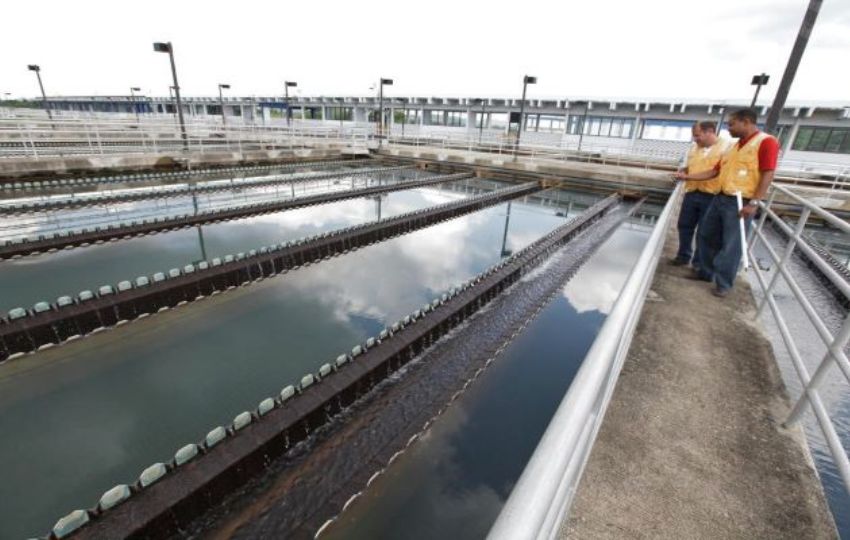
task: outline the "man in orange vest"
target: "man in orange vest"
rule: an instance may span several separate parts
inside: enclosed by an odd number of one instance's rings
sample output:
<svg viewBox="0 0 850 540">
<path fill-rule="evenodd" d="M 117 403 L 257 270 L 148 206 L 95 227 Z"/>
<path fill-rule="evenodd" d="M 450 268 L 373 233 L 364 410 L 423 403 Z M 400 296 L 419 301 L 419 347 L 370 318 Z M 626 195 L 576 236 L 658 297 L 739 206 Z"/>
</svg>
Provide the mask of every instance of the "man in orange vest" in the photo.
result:
<svg viewBox="0 0 850 540">
<path fill-rule="evenodd" d="M 765 195 L 774 177 L 780 147 L 776 138 L 759 130 L 757 124 L 757 113 L 751 109 L 740 109 L 730 115 L 728 125 L 730 134 L 739 140 L 724 155 L 718 165 L 712 170 L 696 174 L 676 173 L 677 180 L 696 181 L 709 181 L 718 177 L 720 184 L 720 193 L 716 195 L 699 226 L 698 239 L 699 261 L 696 278 L 716 283 L 712 294 L 719 297 L 727 296 L 733 285 L 742 257 L 742 247 L 739 229 L 739 219 L 743 218 L 748 228 L 757 209 L 758 203 Z M 740 193 L 743 200 L 743 210 L 738 210 L 736 193 Z"/>
<path fill-rule="evenodd" d="M 677 255 L 670 263 L 676 266 L 683 266 L 693 263 L 694 267 L 698 267 L 699 259 L 699 249 L 695 254 L 693 248 L 694 236 L 698 225 L 706 213 L 714 197 L 720 190 L 720 181 L 716 179 L 704 181 L 687 181 L 685 187 L 686 194 L 683 199 L 678 220 L 679 246 Z M 728 145 L 726 141 L 718 138 L 716 131 L 716 123 L 711 121 L 696 122 L 692 129 L 693 144 L 688 151 L 685 164 L 681 171 L 687 174 L 696 174 L 713 170 L 719 162 Z"/>
</svg>

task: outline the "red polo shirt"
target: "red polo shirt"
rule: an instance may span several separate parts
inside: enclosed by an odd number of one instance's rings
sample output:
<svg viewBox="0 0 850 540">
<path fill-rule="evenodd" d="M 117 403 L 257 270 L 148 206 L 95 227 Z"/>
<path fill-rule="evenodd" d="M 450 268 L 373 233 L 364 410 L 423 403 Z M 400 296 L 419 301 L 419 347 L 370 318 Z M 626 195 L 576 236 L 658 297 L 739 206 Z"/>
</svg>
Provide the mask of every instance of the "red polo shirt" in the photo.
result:
<svg viewBox="0 0 850 540">
<path fill-rule="evenodd" d="M 776 170 L 780 148 L 778 140 L 772 136 L 768 136 L 760 143 L 758 151 L 759 166 L 759 170 L 763 172 Z M 739 139 L 736 147 L 740 148 L 748 142 L 760 132 L 758 130 L 746 138 Z M 720 169 L 720 162 L 715 166 L 715 170 L 719 173 Z"/>
</svg>

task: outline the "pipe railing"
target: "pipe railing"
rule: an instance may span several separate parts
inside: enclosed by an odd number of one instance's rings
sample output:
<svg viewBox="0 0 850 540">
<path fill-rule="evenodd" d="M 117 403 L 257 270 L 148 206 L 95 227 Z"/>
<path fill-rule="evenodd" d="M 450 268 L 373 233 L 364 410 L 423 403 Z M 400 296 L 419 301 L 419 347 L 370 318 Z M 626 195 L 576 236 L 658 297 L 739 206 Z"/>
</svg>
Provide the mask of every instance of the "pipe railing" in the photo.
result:
<svg viewBox="0 0 850 540">
<path fill-rule="evenodd" d="M 846 315 L 837 334 L 832 334 L 789 269 L 789 263 L 795 253 L 801 253 L 845 298 L 850 299 L 850 283 L 809 245 L 803 235 L 810 218 L 813 214 L 845 234 L 850 234 L 850 224 L 783 186 L 773 184 L 767 203 L 760 203 L 761 215 L 749 242 L 748 256 L 763 296 L 755 317 L 761 316 L 766 306 L 770 309 L 790 358 L 802 390 L 786 420 L 785 425 L 793 425 L 799 422 L 807 407 L 811 407 L 818 425 L 824 437 L 833 463 L 844 485 L 846 493 L 850 496 L 850 458 L 841 441 L 835 424 L 819 394 L 831 366 L 836 366 L 843 375 L 844 382 L 850 385 L 850 362 L 845 352 L 850 338 L 850 314 Z M 802 309 L 826 348 L 826 353 L 817 363 L 813 375 L 809 370 L 774 292 L 781 276 L 795 300 Z M 771 209 L 778 192 L 803 208 L 793 228 Z M 765 236 L 764 227 L 768 220 L 788 239 L 781 256 Z M 767 253 L 775 266 L 773 276 L 768 278 L 758 264 L 754 252 L 760 247 Z M 840 381 L 841 377 L 831 379 Z"/>
<path fill-rule="evenodd" d="M 578 136 L 553 132 L 549 133 L 527 132 L 526 139 L 517 150 L 513 137 L 502 129 L 488 128 L 482 131 L 453 126 L 409 125 L 403 135 L 399 124 L 392 124 L 384 138 L 389 145 L 406 146 L 423 146 L 507 155 L 517 152 L 526 158 L 577 161 L 645 168 L 676 168 L 688 144 L 684 142 L 616 139 L 605 142 L 589 136 L 580 142 Z M 169 114 L 151 114 L 134 117 L 71 117 L 58 115 L 51 121 L 41 118 L 0 118 L 0 157 L 28 157 L 37 159 L 47 156 L 93 154 L 141 153 L 172 151 L 183 143 L 176 121 Z M 190 117 L 186 124 L 193 151 L 201 152 L 250 150 L 264 144 L 287 148 L 313 143 L 366 146 L 376 137 L 374 123 L 341 122 L 330 120 L 293 120 L 291 124 L 270 122 L 263 124 L 236 117 L 223 126 L 219 118 Z M 784 182 L 805 184 L 834 190 L 850 188 L 850 164 L 781 159 L 776 176 Z"/>
<path fill-rule="evenodd" d="M 683 188 L 680 183 L 673 192 L 611 311 L 515 487 L 488 535 L 490 540 L 552 539 L 557 536 L 562 522 L 570 508 L 582 474 L 628 351 L 648 291 L 654 276 L 674 209 L 678 206 Z"/>
</svg>

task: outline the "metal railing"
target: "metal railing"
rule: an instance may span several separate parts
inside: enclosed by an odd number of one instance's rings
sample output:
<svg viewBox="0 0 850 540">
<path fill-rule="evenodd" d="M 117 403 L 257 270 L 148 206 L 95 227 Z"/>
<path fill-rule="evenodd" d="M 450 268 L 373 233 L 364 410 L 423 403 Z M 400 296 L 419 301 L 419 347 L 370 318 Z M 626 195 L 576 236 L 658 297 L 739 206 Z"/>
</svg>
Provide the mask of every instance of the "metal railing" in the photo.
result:
<svg viewBox="0 0 850 540">
<path fill-rule="evenodd" d="M 515 487 L 488 535 L 491 540 L 550 539 L 555 537 L 571 505 L 583 471 L 609 402 L 628 350 L 659 260 L 672 214 L 680 199 L 683 187 L 679 184 L 669 199 L 611 311 Z"/>
<path fill-rule="evenodd" d="M 837 334 L 833 335 L 789 269 L 789 262 L 796 251 L 808 259 L 841 294 L 850 300 L 850 284 L 837 270 L 806 242 L 803 233 L 812 213 L 843 233 L 850 234 L 850 224 L 800 196 L 786 187 L 773 184 L 767 203 L 760 203 L 761 215 L 757 225 L 752 232 L 748 255 L 757 280 L 764 297 L 759 304 L 756 317 L 760 316 L 767 305 L 771 311 L 800 383 L 802 391 L 786 421 L 786 425 L 793 425 L 800 421 L 807 405 L 811 407 L 848 495 L 850 495 L 850 459 L 840 440 L 835 424 L 824 404 L 819 392 L 832 365 L 837 365 L 844 377 L 846 383 L 850 384 L 850 362 L 844 350 L 850 340 L 850 314 L 846 315 Z M 827 349 L 826 353 L 817 365 L 814 374 L 810 374 L 784 315 L 776 300 L 775 289 L 781 276 Z M 800 215 L 793 227 L 777 215 L 772 208 L 775 197 L 779 193 L 803 207 Z M 764 227 L 768 220 L 788 238 L 784 252 L 780 255 L 765 236 Z M 776 268 L 772 277 L 768 280 L 756 260 L 753 252 L 760 247 L 768 253 Z"/>
<path fill-rule="evenodd" d="M 168 118 L 160 117 L 137 122 L 133 119 L 118 119 L 87 121 L 71 118 L 58 118 L 51 121 L 24 119 L 0 119 L 0 157 L 26 157 L 33 159 L 63 155 L 93 155 L 155 153 L 165 151 L 180 151 L 184 144 L 176 124 Z M 260 126 L 248 124 L 222 126 L 213 122 L 195 121 L 187 123 L 187 148 L 188 152 L 205 153 L 220 151 L 241 152 L 260 149 L 287 149 L 325 146 L 366 147 L 372 135 L 368 127 L 350 126 L 342 130 L 336 127 L 291 125 Z"/>
<path fill-rule="evenodd" d="M 430 147 L 528 158 L 618 165 L 650 169 L 674 169 L 677 165 L 689 143 L 678 141 L 661 141 L 638 139 L 618 139 L 602 140 L 598 137 L 573 135 L 556 132 L 523 132 L 523 141 L 517 148 L 514 134 L 501 129 L 472 130 L 465 127 L 417 125 L 392 124 L 382 138 L 389 147 Z M 180 150 L 183 144 L 176 119 L 171 114 L 148 114 L 138 115 L 113 113 L 84 116 L 58 113 L 52 120 L 34 115 L 0 117 L 0 157 L 28 157 L 35 160 L 46 156 L 71 155 L 133 154 Z M 368 122 L 298 119 L 287 124 L 281 120 L 260 123 L 252 119 L 232 117 L 224 127 L 218 117 L 190 117 L 186 123 L 189 151 L 199 153 L 223 151 L 238 152 L 261 149 L 288 149 L 332 145 L 363 148 L 375 147 L 378 143 L 375 124 Z M 784 182 L 798 183 L 830 189 L 850 189 L 850 164 L 781 159 L 776 177 Z"/>
<path fill-rule="evenodd" d="M 528 143 L 515 144 L 515 134 L 510 136 L 492 132 L 481 138 L 456 135 L 439 136 L 432 134 L 404 136 L 391 135 L 386 138 L 390 145 L 407 146 L 418 146 L 486 153 L 509 156 L 517 155 L 526 158 L 595 163 L 648 168 L 665 168 L 674 169 L 681 159 L 683 151 L 664 148 L 631 148 L 592 143 L 579 144 L 565 140 L 556 145 L 547 145 Z"/>
</svg>

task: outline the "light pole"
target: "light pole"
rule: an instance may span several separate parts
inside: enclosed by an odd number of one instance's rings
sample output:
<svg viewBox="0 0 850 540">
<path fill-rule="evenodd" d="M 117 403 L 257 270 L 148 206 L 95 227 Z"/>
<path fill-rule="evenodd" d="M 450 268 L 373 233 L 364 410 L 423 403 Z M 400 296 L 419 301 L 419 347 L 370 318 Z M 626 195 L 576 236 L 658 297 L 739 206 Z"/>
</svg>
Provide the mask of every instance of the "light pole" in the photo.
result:
<svg viewBox="0 0 850 540">
<path fill-rule="evenodd" d="M 809 4 L 790 55 L 778 89 L 766 120 L 765 131 L 772 134 L 776 127 L 798 67 L 820 10 L 822 0 L 810 0 Z"/>
<path fill-rule="evenodd" d="M 174 86 L 170 84 L 169 89 L 169 103 L 172 105 L 173 109 L 173 115 L 176 120 L 177 118 L 177 106 L 174 97 Z"/>
<path fill-rule="evenodd" d="M 763 73 L 759 75 L 754 75 L 751 81 L 751 86 L 757 86 L 751 103 L 750 108 L 755 108 L 757 99 L 760 92 L 761 87 L 767 84 L 769 80 L 769 75 Z"/>
<path fill-rule="evenodd" d="M 52 114 L 49 107 L 46 95 L 40 75 L 40 66 L 34 64 L 32 65 L 28 65 L 28 70 L 35 72 L 38 82 L 42 96 L 44 108 L 47 114 L 49 119 L 52 120 Z"/>
<path fill-rule="evenodd" d="M 480 147 L 482 144 L 483 132 L 485 116 L 485 109 L 486 99 L 479 99 L 480 104 L 481 106 L 481 110 L 480 114 L 481 114 L 479 130 L 479 139 L 478 143 Z"/>
<path fill-rule="evenodd" d="M 523 81 L 523 89 L 520 107 L 519 120 L 514 151 L 514 158 L 516 158 L 520 142 L 520 137 L 524 121 L 524 111 L 527 87 L 528 84 L 537 84 L 537 77 L 525 75 Z"/>
<path fill-rule="evenodd" d="M 230 84 L 223 84 L 219 83 L 218 86 L 220 101 L 220 107 L 221 111 L 222 123 L 223 128 L 226 128 L 226 121 L 224 109 L 223 96 L 222 89 L 230 89 Z"/>
<path fill-rule="evenodd" d="M 183 115 L 181 99 L 173 51 L 173 46 L 171 42 L 155 42 L 152 49 L 156 52 L 168 53 L 172 72 L 174 93 L 175 93 L 177 104 L 177 112 L 179 120 L 182 141 L 184 150 L 188 150 L 188 142 Z"/>
<path fill-rule="evenodd" d="M 141 87 L 130 87 L 131 97 L 131 102 L 136 118 L 138 124 L 139 119 L 139 115 L 138 106 L 137 107 L 135 92 L 141 91 Z"/>
<path fill-rule="evenodd" d="M 577 153 L 581 154 L 580 153 L 583 140 L 583 136 L 586 125 L 589 108 L 589 101 L 586 101 L 584 110 L 581 122 L 579 128 L 579 140 L 577 149 Z M 637 126 L 634 127 L 637 129 Z"/>
<path fill-rule="evenodd" d="M 383 137 L 383 127 L 384 123 L 383 112 L 383 89 L 384 85 L 393 85 L 393 80 L 386 78 L 380 78 L 379 89 L 379 98 L 378 125 L 378 133 L 379 147 L 381 146 Z"/>
<path fill-rule="evenodd" d="M 286 116 L 287 126 L 289 126 L 291 122 L 291 114 L 289 104 L 289 87 L 297 87 L 297 82 L 291 81 L 285 81 L 285 112 Z"/>
</svg>

